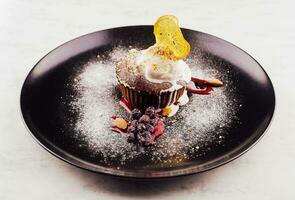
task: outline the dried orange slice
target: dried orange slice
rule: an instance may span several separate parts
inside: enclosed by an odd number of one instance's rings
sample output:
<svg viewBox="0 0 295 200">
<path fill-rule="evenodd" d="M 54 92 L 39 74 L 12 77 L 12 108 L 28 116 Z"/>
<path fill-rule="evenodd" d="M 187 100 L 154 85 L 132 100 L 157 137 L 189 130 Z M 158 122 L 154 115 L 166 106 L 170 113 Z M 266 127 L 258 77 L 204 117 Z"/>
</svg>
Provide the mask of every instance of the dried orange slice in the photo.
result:
<svg viewBox="0 0 295 200">
<path fill-rule="evenodd" d="M 156 44 L 168 48 L 172 53 L 176 59 L 182 59 L 187 57 L 190 51 L 190 46 L 183 36 L 176 17 L 172 15 L 166 15 L 159 17 L 154 26 L 154 34 L 156 38 Z"/>
</svg>

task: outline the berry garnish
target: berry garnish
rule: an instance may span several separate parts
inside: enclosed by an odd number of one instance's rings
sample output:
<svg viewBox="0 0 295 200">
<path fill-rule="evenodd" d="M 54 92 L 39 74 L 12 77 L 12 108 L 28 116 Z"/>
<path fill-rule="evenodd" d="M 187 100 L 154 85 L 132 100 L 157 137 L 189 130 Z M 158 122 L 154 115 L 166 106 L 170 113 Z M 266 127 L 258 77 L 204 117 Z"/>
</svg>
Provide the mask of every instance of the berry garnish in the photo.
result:
<svg viewBox="0 0 295 200">
<path fill-rule="evenodd" d="M 151 119 L 149 122 L 152 126 L 156 125 L 158 121 L 158 118 L 153 118 L 155 119 Z"/>
<path fill-rule="evenodd" d="M 150 118 L 148 115 L 142 115 L 139 120 L 140 123 L 145 123 L 149 122 Z"/>
<path fill-rule="evenodd" d="M 137 130 L 135 126 L 130 125 L 127 130 L 127 133 L 135 133 Z"/>
<path fill-rule="evenodd" d="M 145 114 L 149 116 L 150 118 L 154 118 L 156 114 L 155 108 L 151 106 L 152 107 L 148 107 L 145 112 Z"/>
<path fill-rule="evenodd" d="M 146 124 L 146 130 L 150 132 L 154 132 L 155 127 L 151 124 Z"/>
<path fill-rule="evenodd" d="M 133 120 L 134 118 L 136 120 L 140 118 L 142 114 L 140 110 L 135 108 L 135 110 L 134 108 L 131 112 L 131 116 Z"/>
<path fill-rule="evenodd" d="M 142 131 L 146 130 L 146 128 L 145 124 L 141 123 L 139 123 L 137 127 L 136 127 L 139 132 Z"/>
<path fill-rule="evenodd" d="M 164 120 L 161 115 L 157 114 L 155 109 L 154 107 L 150 107 L 145 110 L 144 114 L 138 109 L 133 109 L 131 112 L 130 120 L 128 123 L 123 119 L 117 117 L 112 119 L 117 123 L 113 123 L 117 129 L 124 128 L 124 135 L 127 136 L 127 142 L 141 145 L 142 146 L 149 146 L 155 143 L 155 141 L 159 136 L 163 134 L 164 128 Z M 125 125 L 124 120 L 126 123 Z"/>
<path fill-rule="evenodd" d="M 130 126 L 134 126 L 133 127 L 138 125 L 138 120 L 133 120 L 130 122 Z"/>
<path fill-rule="evenodd" d="M 156 138 L 162 135 L 164 130 L 165 125 L 163 121 L 161 120 L 159 120 L 154 129 L 154 134 Z"/>
<path fill-rule="evenodd" d="M 127 137 L 127 142 L 132 143 L 133 143 L 137 140 L 136 139 L 135 135 L 131 132 L 130 131 Z"/>
</svg>

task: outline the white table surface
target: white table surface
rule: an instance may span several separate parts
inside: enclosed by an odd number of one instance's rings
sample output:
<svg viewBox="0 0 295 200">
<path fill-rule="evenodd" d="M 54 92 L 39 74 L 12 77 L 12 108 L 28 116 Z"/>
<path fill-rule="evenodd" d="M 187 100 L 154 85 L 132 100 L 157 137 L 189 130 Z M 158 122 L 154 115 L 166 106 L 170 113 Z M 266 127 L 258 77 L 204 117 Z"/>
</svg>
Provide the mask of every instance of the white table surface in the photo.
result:
<svg viewBox="0 0 295 200">
<path fill-rule="evenodd" d="M 77 0 L 65 0 L 61 1 L 45 0 L 14 0 L 0 1 L 0 95 L 0 199 L 94 199 L 214 199 L 295 199 L 295 91 L 293 86 L 295 70 L 294 58 L 295 40 L 294 6 L 291 1 L 264 0 L 236 1 L 171 1 L 142 1 L 132 0 L 116 1 L 106 0 L 102 1 L 94 0 L 83 1 Z M 263 66 L 271 78 L 275 87 L 277 104 L 275 117 L 271 126 L 264 138 L 252 149 L 240 158 L 226 165 L 202 174 L 190 176 L 175 180 L 154 182 L 144 182 L 124 181 L 99 175 L 79 169 L 61 161 L 48 153 L 35 142 L 24 127 L 19 109 L 19 98 L 21 86 L 28 72 L 41 57 L 60 44 L 78 36 L 91 32 L 108 28 L 127 25 L 152 24 L 159 15 L 171 13 L 179 17 L 182 26 L 216 35 L 237 45 L 255 57 Z"/>
</svg>

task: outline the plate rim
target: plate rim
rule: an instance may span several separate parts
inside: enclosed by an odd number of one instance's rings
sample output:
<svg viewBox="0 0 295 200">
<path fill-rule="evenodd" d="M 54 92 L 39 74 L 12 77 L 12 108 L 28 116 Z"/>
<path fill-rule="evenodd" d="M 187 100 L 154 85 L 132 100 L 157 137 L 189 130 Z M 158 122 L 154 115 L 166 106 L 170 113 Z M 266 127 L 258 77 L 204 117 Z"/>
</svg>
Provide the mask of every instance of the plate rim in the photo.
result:
<svg viewBox="0 0 295 200">
<path fill-rule="evenodd" d="M 37 67 L 39 63 L 51 53 L 57 49 L 71 42 L 87 36 L 101 32 L 117 29 L 140 28 L 149 28 L 153 25 L 132 25 L 128 26 L 123 26 L 105 29 L 92 32 L 79 36 L 61 44 L 50 51 L 46 54 L 40 59 L 38 61 L 27 74 L 25 79 L 22 84 L 19 98 L 20 100 L 19 109 L 23 123 L 29 133 L 34 140 L 48 152 L 58 158 L 65 162 L 82 169 L 96 173 L 118 177 L 126 178 L 143 179 L 157 179 L 177 177 L 200 173 L 208 171 L 216 168 L 226 164 L 238 158 L 247 152 L 255 146 L 263 137 L 268 131 L 274 119 L 276 107 L 276 99 L 275 90 L 272 82 L 269 76 L 265 70 L 259 62 L 252 56 L 241 48 L 232 43 L 228 41 L 213 35 L 207 33 L 186 28 L 181 28 L 182 30 L 199 33 L 210 36 L 229 44 L 240 50 L 248 56 L 255 61 L 262 70 L 268 81 L 272 90 L 273 94 L 273 108 L 271 113 L 270 118 L 266 127 L 261 133 L 256 135 L 248 142 L 240 147 L 238 150 L 226 155 L 227 156 L 223 155 L 216 160 L 210 162 L 209 166 L 202 168 L 194 166 L 190 166 L 182 169 L 177 169 L 153 172 L 144 172 L 144 173 L 139 170 L 135 170 L 134 172 L 127 171 L 123 171 L 120 169 L 113 169 L 93 164 L 85 161 L 64 151 L 57 147 L 53 144 L 44 140 L 40 135 L 38 130 L 33 130 L 33 127 L 30 127 L 29 122 L 25 116 L 23 105 L 23 97 L 24 89 L 25 85 L 33 70 Z M 227 157 L 225 161 L 223 157 Z"/>
</svg>

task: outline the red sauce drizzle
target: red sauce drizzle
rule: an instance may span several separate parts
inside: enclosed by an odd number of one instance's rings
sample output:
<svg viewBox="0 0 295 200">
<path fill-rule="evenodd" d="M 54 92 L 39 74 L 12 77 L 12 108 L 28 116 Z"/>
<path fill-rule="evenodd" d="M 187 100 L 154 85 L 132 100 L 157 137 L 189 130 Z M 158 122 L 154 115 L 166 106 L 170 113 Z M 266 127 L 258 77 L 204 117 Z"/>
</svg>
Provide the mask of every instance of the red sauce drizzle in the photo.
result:
<svg viewBox="0 0 295 200">
<path fill-rule="evenodd" d="M 121 106 L 123 106 L 127 111 L 128 112 L 130 113 L 132 110 L 132 108 L 130 104 L 127 100 L 126 98 L 125 100 L 124 96 L 120 101 L 119 104 L 120 102 Z"/>
<path fill-rule="evenodd" d="M 193 81 L 195 86 L 201 88 L 199 89 L 193 89 L 189 87 L 186 88 L 187 92 L 195 94 L 206 95 L 210 94 L 213 90 L 214 89 L 210 86 L 208 85 L 211 83 L 209 83 L 205 80 L 200 79 L 193 77 L 191 79 L 192 83 Z"/>
</svg>

